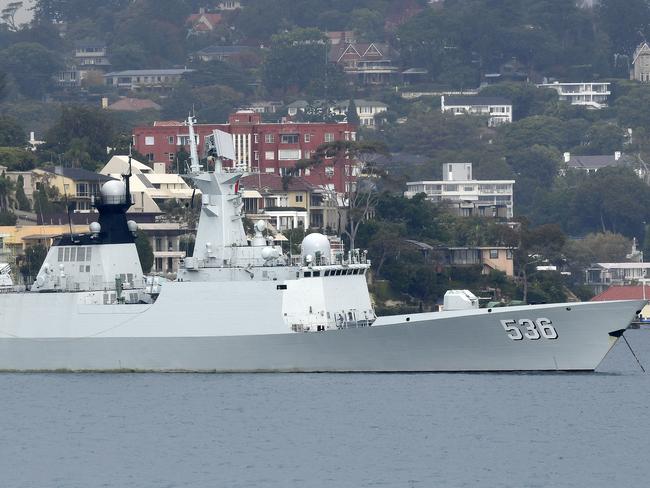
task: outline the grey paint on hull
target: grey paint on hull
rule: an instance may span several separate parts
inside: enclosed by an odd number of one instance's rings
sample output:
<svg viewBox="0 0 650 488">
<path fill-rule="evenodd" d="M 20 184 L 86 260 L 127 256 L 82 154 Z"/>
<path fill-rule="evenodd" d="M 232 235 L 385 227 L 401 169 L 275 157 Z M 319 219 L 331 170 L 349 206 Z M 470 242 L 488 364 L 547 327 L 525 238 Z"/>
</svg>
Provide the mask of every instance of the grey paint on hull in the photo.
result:
<svg viewBox="0 0 650 488">
<path fill-rule="evenodd" d="M 102 371 L 125 370 L 131 371 L 300 372 L 325 371 L 331 372 L 500 371 L 595 370 L 615 341 L 608 333 L 626 327 L 642 302 L 601 302 L 597 304 L 564 304 L 551 307 L 514 307 L 510 309 L 495 309 L 494 313 L 485 313 L 436 319 L 436 313 L 407 316 L 383 317 L 372 327 L 321 332 L 234 336 L 182 337 L 8 338 L 0 338 L 0 370 L 23 371 Z M 511 340 L 499 321 L 505 319 L 539 318 L 549 318 L 558 332 L 558 339 Z"/>
</svg>

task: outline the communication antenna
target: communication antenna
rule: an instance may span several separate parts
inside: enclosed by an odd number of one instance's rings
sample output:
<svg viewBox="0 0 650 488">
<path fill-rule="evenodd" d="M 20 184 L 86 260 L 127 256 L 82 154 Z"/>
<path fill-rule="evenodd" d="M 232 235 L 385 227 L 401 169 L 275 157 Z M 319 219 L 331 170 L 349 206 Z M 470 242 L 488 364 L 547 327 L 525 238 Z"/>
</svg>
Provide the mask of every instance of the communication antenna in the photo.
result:
<svg viewBox="0 0 650 488">
<path fill-rule="evenodd" d="M 189 114 L 187 119 L 186 124 L 189 130 L 190 146 L 190 157 L 191 163 L 190 168 L 190 172 L 195 174 L 201 172 L 201 167 L 199 161 L 194 129 L 194 125 L 196 122 L 196 118 L 191 114 Z"/>
</svg>

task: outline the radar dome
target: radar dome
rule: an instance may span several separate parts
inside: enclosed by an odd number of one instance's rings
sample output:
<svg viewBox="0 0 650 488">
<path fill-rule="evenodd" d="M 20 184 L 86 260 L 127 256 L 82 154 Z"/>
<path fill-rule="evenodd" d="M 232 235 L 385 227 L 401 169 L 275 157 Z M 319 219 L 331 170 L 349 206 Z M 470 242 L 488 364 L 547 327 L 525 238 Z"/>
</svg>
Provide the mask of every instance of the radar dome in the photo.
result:
<svg viewBox="0 0 650 488">
<path fill-rule="evenodd" d="M 138 225 L 135 221 L 131 220 L 129 220 L 128 222 L 127 220 L 127 225 L 130 232 L 135 233 L 138 231 Z"/>
<path fill-rule="evenodd" d="M 110 180 L 103 184 L 100 191 L 103 198 L 109 198 L 124 197 L 126 192 L 126 188 L 124 184 L 120 181 L 116 180 Z"/>
<path fill-rule="evenodd" d="M 329 240 L 325 235 L 318 233 L 307 234 L 303 240 L 301 246 L 301 260 L 304 261 L 308 255 L 312 256 L 315 260 L 320 256 L 320 261 L 315 264 L 329 264 L 331 252 Z"/>
<path fill-rule="evenodd" d="M 91 222 L 91 224 L 89 226 L 90 232 L 94 234 L 97 234 L 101 232 L 101 225 L 97 222 Z"/>
</svg>

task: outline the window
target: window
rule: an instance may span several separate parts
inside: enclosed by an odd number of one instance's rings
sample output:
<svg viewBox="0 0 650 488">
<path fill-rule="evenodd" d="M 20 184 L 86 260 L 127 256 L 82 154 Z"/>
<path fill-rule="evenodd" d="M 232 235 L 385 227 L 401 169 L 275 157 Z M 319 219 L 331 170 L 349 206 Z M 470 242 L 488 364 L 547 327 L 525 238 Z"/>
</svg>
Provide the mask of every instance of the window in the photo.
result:
<svg viewBox="0 0 650 488">
<path fill-rule="evenodd" d="M 506 250 L 506 259 L 511 260 L 513 259 L 513 251 L 511 249 L 507 249 L 509 250 Z"/>
<path fill-rule="evenodd" d="M 169 153 L 168 157 L 170 162 L 173 162 L 175 159 L 175 153 Z"/>
<path fill-rule="evenodd" d="M 258 135 L 256 132 L 254 135 L 254 143 L 258 143 Z"/>
<path fill-rule="evenodd" d="M 145 145 L 146 145 L 150 146 L 155 144 L 155 141 L 154 136 L 145 136 Z"/>
<path fill-rule="evenodd" d="M 265 134 L 265 143 L 274 143 L 274 134 Z"/>
<path fill-rule="evenodd" d="M 333 142 L 334 140 L 334 134 L 332 133 L 325 133 L 324 136 L 324 142 Z"/>
<path fill-rule="evenodd" d="M 150 153 L 146 154 L 146 157 L 149 162 L 153 162 L 154 160 L 154 155 L 153 153 Z"/>
<path fill-rule="evenodd" d="M 300 149 L 282 149 L 278 151 L 278 159 L 281 160 L 299 160 L 301 157 L 301 153 Z"/>
<path fill-rule="evenodd" d="M 173 136 L 168 136 L 168 142 L 169 144 L 174 145 L 175 139 L 175 137 Z"/>
<path fill-rule="evenodd" d="M 303 195 L 296 195 L 295 197 L 295 201 L 298 203 L 302 203 L 303 201 Z"/>
<path fill-rule="evenodd" d="M 280 142 L 283 144 L 297 144 L 299 141 L 299 135 L 297 134 L 282 134 L 281 137 Z"/>
<path fill-rule="evenodd" d="M 489 253 L 490 259 L 498 259 L 498 257 L 499 253 L 497 249 L 490 249 Z"/>
<path fill-rule="evenodd" d="M 259 159 L 259 151 L 254 151 L 254 160 L 258 161 Z"/>
<path fill-rule="evenodd" d="M 85 183 L 77 183 L 76 186 L 76 195 L 79 197 L 85 197 L 89 195 L 88 192 L 88 185 Z"/>
<path fill-rule="evenodd" d="M 325 168 L 325 172 L 326 176 L 331 178 L 332 177 L 334 176 L 334 167 L 332 166 L 326 166 Z"/>
<path fill-rule="evenodd" d="M 304 141 L 305 143 L 309 143 L 311 140 L 311 134 L 307 133 L 305 133 L 304 136 Z"/>
<path fill-rule="evenodd" d="M 274 160 L 275 158 L 275 152 L 273 151 L 266 151 L 265 154 L 265 159 L 270 160 Z"/>
</svg>

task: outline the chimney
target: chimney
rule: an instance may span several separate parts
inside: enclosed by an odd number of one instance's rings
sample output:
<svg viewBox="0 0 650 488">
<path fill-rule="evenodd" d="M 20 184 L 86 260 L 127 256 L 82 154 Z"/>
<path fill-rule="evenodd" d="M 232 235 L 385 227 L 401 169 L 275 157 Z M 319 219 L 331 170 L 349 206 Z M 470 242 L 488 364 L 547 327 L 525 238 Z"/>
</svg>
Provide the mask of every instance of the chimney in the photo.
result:
<svg viewBox="0 0 650 488">
<path fill-rule="evenodd" d="M 199 7 L 199 14 L 203 14 L 207 13 L 205 11 L 205 7 L 201 7 L 200 9 Z"/>
<path fill-rule="evenodd" d="M 101 107 L 102 109 L 106 109 L 108 106 L 108 98 L 106 97 L 102 97 L 101 100 Z"/>
<path fill-rule="evenodd" d="M 621 153 L 620 151 L 616 151 L 614 154 L 614 158 L 616 162 L 617 161 L 621 158 Z"/>
<path fill-rule="evenodd" d="M 564 152 L 563 154 L 565 163 L 569 163 L 571 158 L 571 156 L 570 152 Z"/>
<path fill-rule="evenodd" d="M 35 140 L 35 133 L 34 131 L 30 131 L 29 143 L 34 144 Z"/>
</svg>

